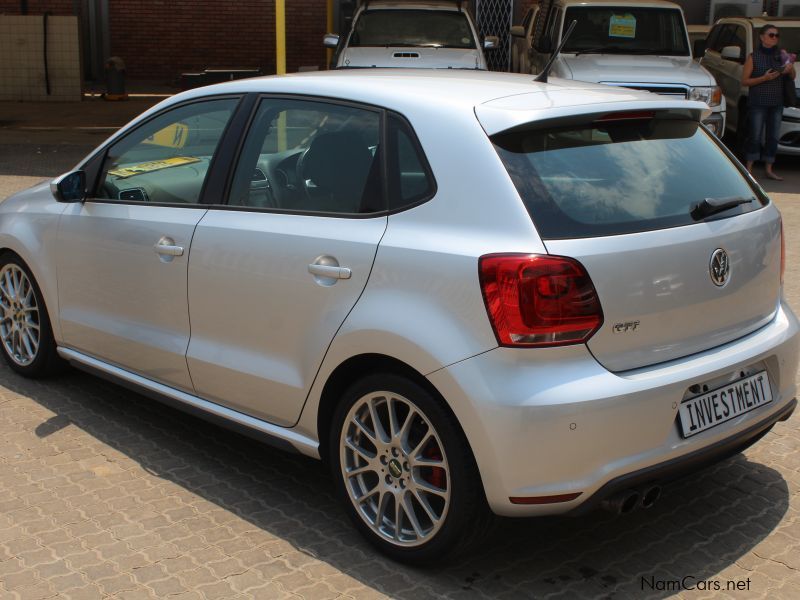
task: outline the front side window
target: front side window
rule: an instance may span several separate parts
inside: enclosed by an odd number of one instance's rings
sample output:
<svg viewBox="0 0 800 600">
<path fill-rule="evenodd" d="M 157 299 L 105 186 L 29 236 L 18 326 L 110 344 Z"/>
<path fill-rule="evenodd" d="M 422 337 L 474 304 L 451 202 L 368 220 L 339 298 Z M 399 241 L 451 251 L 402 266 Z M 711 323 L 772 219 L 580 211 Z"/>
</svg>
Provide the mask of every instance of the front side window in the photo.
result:
<svg viewBox="0 0 800 600">
<path fill-rule="evenodd" d="M 718 43 L 723 25 L 715 25 L 710 31 L 706 41 L 707 48 L 715 51 L 719 51 Z"/>
<path fill-rule="evenodd" d="M 690 56 L 684 23 L 681 11 L 674 9 L 642 8 L 635 7 L 580 6 L 567 8 L 564 23 L 564 29 L 568 28 L 574 19 L 578 23 L 563 50 L 566 53 L 604 53 L 647 54 Z"/>
<path fill-rule="evenodd" d="M 744 27 L 740 26 L 736 26 L 731 40 L 729 45 L 737 46 L 740 50 L 740 57 L 739 62 L 744 63 L 746 58 L 746 31 Z"/>
<path fill-rule="evenodd" d="M 260 103 L 247 135 L 233 178 L 228 201 L 231 206 L 323 213 L 365 214 L 385 210 L 381 180 L 380 111 L 324 102 L 290 99 L 264 99 Z"/>
<path fill-rule="evenodd" d="M 365 10 L 358 18 L 348 44 L 351 47 L 429 47 L 475 49 L 476 45 L 470 25 L 464 13 L 452 11 L 412 10 Z"/>
<path fill-rule="evenodd" d="M 569 239 L 633 233 L 696 223 L 692 209 L 706 199 L 742 198 L 752 200 L 711 218 L 726 218 L 760 208 L 767 200 L 752 187 L 723 151 L 695 121 L 672 118 L 638 118 L 621 120 L 602 121 L 580 126 L 551 129 L 531 129 L 496 135 L 492 140 L 539 232 L 543 239 Z"/>
<path fill-rule="evenodd" d="M 125 201 L 191 204 L 199 202 L 201 191 L 212 159 L 230 118 L 238 102 L 234 97 L 188 104 L 169 111 L 155 118 L 115 143 L 108 149 L 95 196 L 99 198 Z"/>
</svg>

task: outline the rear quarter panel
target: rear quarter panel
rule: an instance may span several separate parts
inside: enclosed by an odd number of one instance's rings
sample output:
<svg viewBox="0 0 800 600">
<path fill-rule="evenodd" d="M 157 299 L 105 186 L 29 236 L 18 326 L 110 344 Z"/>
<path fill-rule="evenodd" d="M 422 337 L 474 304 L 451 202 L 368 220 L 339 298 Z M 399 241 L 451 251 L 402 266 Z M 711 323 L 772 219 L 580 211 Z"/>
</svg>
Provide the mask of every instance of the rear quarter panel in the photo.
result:
<svg viewBox="0 0 800 600">
<path fill-rule="evenodd" d="M 438 112 L 421 110 L 406 116 L 414 129 L 431 166 L 437 185 L 436 195 L 426 203 L 390 216 L 387 230 L 379 246 L 374 266 L 365 290 L 332 342 L 309 396 L 298 426 L 308 434 L 317 436 L 316 415 L 322 389 L 335 368 L 351 357 L 367 353 L 386 355 L 401 361 L 424 375 L 498 346 L 486 312 L 478 279 L 478 260 L 481 255 L 496 252 L 542 253 L 545 249 L 503 165 L 473 113 L 442 115 Z M 445 398 L 458 417 L 459 398 Z"/>
</svg>

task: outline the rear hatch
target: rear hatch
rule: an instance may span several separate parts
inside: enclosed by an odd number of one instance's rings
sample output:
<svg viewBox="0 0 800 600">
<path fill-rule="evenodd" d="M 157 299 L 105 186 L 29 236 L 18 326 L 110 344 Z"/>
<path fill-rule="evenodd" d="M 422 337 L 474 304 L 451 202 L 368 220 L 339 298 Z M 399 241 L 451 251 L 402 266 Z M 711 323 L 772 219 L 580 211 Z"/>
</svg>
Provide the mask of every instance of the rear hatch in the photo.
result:
<svg viewBox="0 0 800 600">
<path fill-rule="evenodd" d="M 679 358 L 729 342 L 761 327 L 774 317 L 780 293 L 781 217 L 764 193 L 744 175 L 717 141 L 684 112 L 655 110 L 644 112 L 623 112 L 583 117 L 583 121 L 534 123 L 492 136 L 492 140 L 550 254 L 571 257 L 583 264 L 596 288 L 604 316 L 602 327 L 586 342 L 591 352 L 610 371 L 623 371 Z"/>
</svg>

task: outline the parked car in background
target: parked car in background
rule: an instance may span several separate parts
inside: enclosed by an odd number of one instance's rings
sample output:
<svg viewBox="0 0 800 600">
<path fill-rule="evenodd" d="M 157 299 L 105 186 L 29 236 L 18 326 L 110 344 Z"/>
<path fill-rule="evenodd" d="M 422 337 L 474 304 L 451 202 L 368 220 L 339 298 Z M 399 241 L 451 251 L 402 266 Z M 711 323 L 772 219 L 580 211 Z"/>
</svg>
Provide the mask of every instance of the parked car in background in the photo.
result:
<svg viewBox="0 0 800 600">
<path fill-rule="evenodd" d="M 703 122 L 716 134 L 722 135 L 726 120 L 725 103 L 714 77 L 693 59 L 682 10 L 677 4 L 660 0 L 600 0 L 589 2 L 582 0 L 555 0 L 548 14 L 539 46 L 531 49 L 531 72 L 539 72 L 547 62 L 573 20 L 578 21 L 575 29 L 553 67 L 553 76 L 644 90 L 673 97 L 705 102 L 712 110 Z"/>
<path fill-rule="evenodd" d="M 491 50 L 497 46 L 498 40 L 493 36 L 482 39 L 478 34 L 477 29 L 465 3 L 457 1 L 435 0 L 420 2 L 389 0 L 374 0 L 362 4 L 354 15 L 351 31 L 344 36 L 330 33 L 325 35 L 323 42 L 326 47 L 335 49 L 333 64 L 336 68 L 396 67 L 403 68 L 448 68 L 486 70 L 487 65 L 483 50 Z"/>
<path fill-rule="evenodd" d="M 716 79 L 727 102 L 729 117 L 727 123 L 728 129 L 736 133 L 738 145 L 742 145 L 747 134 L 746 120 L 748 88 L 741 86 L 742 73 L 745 60 L 752 52 L 758 41 L 758 33 L 761 27 L 769 23 L 775 24 L 780 30 L 780 47 L 795 53 L 800 52 L 800 18 L 756 17 L 732 17 L 721 19 L 715 24 L 707 39 L 707 47 L 704 55 L 700 62 Z M 779 138 L 778 153 L 800 155 L 800 106 L 785 108 Z M 794 81 L 800 97 L 800 72 Z"/>
<path fill-rule="evenodd" d="M 479 540 L 496 514 L 514 517 L 583 512 L 602 506 L 619 514 L 656 503 L 663 483 L 731 455 L 753 443 L 794 411 L 800 325 L 782 295 L 784 255 L 780 213 L 770 199 L 700 121 L 708 110 L 704 103 L 567 80 L 540 83 L 511 74 L 387 69 L 367 72 L 351 70 L 240 80 L 190 91 L 168 98 L 124 127 L 81 162 L 76 170 L 0 202 L 0 351 L 12 370 L 29 378 L 51 375 L 64 361 L 294 452 L 326 460 L 344 509 L 360 532 L 377 548 L 398 560 L 428 565 Z"/>
</svg>

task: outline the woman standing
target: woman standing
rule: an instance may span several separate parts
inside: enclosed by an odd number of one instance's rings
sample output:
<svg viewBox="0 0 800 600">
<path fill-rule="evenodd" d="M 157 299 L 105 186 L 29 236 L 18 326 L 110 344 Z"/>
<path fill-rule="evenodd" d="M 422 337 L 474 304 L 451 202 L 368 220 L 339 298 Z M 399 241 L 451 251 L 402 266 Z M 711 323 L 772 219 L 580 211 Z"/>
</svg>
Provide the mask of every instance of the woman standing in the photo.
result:
<svg viewBox="0 0 800 600">
<path fill-rule="evenodd" d="M 768 179 L 783 180 L 773 170 L 783 112 L 783 75 L 789 75 L 794 86 L 795 71 L 792 63 L 783 66 L 780 50 L 778 46 L 780 35 L 777 26 L 767 24 L 760 29 L 760 43 L 751 55 L 747 57 L 743 70 L 742 85 L 750 88 L 748 99 L 748 135 L 745 156 L 748 171 L 752 171 L 753 162 L 761 158 L 764 162 Z M 762 152 L 761 141 L 765 129 L 765 142 Z"/>
</svg>

